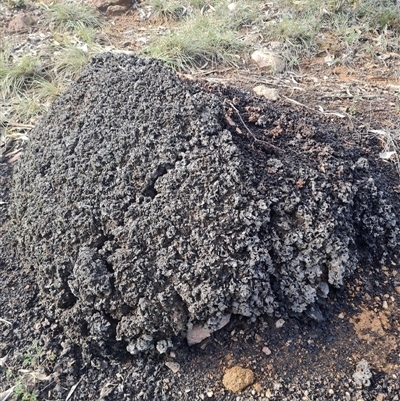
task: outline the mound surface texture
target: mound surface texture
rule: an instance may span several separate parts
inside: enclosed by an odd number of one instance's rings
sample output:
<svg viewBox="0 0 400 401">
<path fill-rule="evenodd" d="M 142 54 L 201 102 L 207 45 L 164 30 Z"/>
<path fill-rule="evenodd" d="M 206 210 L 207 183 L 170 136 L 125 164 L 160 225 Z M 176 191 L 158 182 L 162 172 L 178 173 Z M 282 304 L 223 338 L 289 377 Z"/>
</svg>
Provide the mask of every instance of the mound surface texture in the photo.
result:
<svg viewBox="0 0 400 401">
<path fill-rule="evenodd" d="M 217 95 L 207 93 L 194 84 L 183 82 L 159 62 L 121 55 L 104 54 L 95 58 L 69 90 L 54 103 L 49 113 L 33 131 L 30 143 L 14 174 L 12 201 L 13 224 L 19 257 L 25 266 L 36 270 L 38 283 L 42 291 L 56 305 L 58 316 L 76 337 L 88 344 L 112 344 L 117 340 L 132 353 L 156 349 L 162 353 L 168 348 L 170 339 L 199 322 L 214 330 L 229 313 L 253 316 L 278 313 L 285 308 L 298 313 L 311 308 L 317 297 L 327 297 L 330 285 L 339 286 L 363 258 L 389 256 L 399 240 L 398 217 L 380 189 L 377 174 L 359 150 L 349 155 L 332 139 L 307 126 L 306 117 L 283 115 L 267 105 L 248 116 L 249 126 L 265 138 L 258 139 L 231 124 L 237 109 Z M 280 149 L 267 143 L 280 135 Z"/>
</svg>

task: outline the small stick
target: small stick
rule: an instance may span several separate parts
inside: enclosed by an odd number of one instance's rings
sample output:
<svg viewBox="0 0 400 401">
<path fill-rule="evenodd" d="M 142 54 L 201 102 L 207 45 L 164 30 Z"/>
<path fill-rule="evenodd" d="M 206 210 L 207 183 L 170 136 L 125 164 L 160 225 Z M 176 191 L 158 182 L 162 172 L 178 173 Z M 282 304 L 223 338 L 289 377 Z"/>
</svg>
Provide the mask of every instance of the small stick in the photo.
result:
<svg viewBox="0 0 400 401">
<path fill-rule="evenodd" d="M 76 384 L 72 386 L 65 400 L 66 401 L 68 401 L 72 396 L 78 386 L 82 380 L 84 376 L 82 376 Z"/>
<path fill-rule="evenodd" d="M 281 149 L 278 147 L 265 141 L 259 140 L 248 127 L 241 116 L 239 111 L 231 102 L 227 101 L 225 102 L 233 108 L 233 109 L 237 114 L 240 120 L 247 131 L 251 136 L 254 140 L 255 142 L 259 142 L 276 149 L 284 153 L 285 153 L 283 149 Z"/>
<path fill-rule="evenodd" d="M 18 128 L 34 129 L 34 125 L 29 124 L 25 124 L 10 122 L 9 122 L 4 125 Z"/>
</svg>

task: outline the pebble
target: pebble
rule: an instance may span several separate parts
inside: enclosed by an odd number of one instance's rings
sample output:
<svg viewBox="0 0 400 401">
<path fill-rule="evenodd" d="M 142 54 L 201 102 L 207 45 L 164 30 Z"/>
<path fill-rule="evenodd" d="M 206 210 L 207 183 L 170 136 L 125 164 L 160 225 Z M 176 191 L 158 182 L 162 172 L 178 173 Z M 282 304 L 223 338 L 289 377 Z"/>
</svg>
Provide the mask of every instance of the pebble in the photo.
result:
<svg viewBox="0 0 400 401">
<path fill-rule="evenodd" d="M 207 397 L 211 398 L 211 396 L 212 398 L 214 394 L 213 391 L 208 391 L 207 393 Z"/>
<path fill-rule="evenodd" d="M 268 347 L 263 347 L 262 350 L 262 352 L 268 356 L 269 354 L 270 356 L 272 352 L 271 351 Z"/>
<path fill-rule="evenodd" d="M 285 320 L 284 319 L 281 319 L 277 320 L 275 324 L 276 328 L 280 328 L 285 324 Z"/>
<path fill-rule="evenodd" d="M 192 327 L 192 328 L 188 330 L 187 335 L 187 341 L 189 346 L 200 343 L 211 335 L 211 330 L 198 324 L 197 324 Z"/>
<path fill-rule="evenodd" d="M 177 373 L 180 369 L 180 365 L 178 363 L 174 362 L 168 362 L 170 361 L 166 362 L 165 361 L 165 365 L 174 373 Z"/>
<path fill-rule="evenodd" d="M 385 299 L 385 301 L 383 301 L 382 306 L 382 308 L 387 310 L 388 308 L 388 303 Z"/>
<path fill-rule="evenodd" d="M 265 50 L 258 50 L 253 52 L 251 56 L 252 60 L 257 64 L 259 68 L 264 69 L 269 69 L 276 72 L 283 72 L 286 66 L 285 60 L 277 54 L 273 52 Z"/>
<path fill-rule="evenodd" d="M 253 386 L 253 387 L 256 392 L 257 393 L 261 393 L 262 391 L 262 387 L 260 383 L 255 383 Z"/>
<path fill-rule="evenodd" d="M 253 91 L 257 94 L 255 95 L 261 96 L 269 100 L 270 100 L 274 101 L 278 99 L 278 92 L 276 89 L 272 88 L 268 88 L 267 86 L 263 85 L 259 85 L 255 87 L 254 86 Z"/>
</svg>

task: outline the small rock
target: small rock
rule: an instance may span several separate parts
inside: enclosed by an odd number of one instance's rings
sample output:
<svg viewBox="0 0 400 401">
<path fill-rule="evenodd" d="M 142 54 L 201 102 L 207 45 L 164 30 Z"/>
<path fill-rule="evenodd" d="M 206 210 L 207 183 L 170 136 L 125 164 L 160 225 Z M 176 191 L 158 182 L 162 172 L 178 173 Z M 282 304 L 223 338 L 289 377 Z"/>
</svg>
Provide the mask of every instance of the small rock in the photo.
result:
<svg viewBox="0 0 400 401">
<path fill-rule="evenodd" d="M 255 383 L 253 386 L 254 390 L 258 393 L 261 393 L 262 391 L 262 387 L 260 383 Z"/>
<path fill-rule="evenodd" d="M 273 100 L 274 101 L 278 99 L 278 92 L 277 90 L 273 88 L 269 88 L 264 85 L 261 85 L 254 87 L 253 90 L 258 96 L 262 96 L 269 100 Z"/>
<path fill-rule="evenodd" d="M 325 64 L 326 63 L 327 63 L 329 67 L 330 66 L 334 64 L 335 56 L 336 55 L 328 54 L 324 57 Z"/>
<path fill-rule="evenodd" d="M 236 393 L 241 391 L 250 385 L 254 383 L 255 378 L 254 374 L 252 370 L 243 368 L 239 366 L 235 366 L 226 370 L 223 379 L 223 384 L 226 389 Z"/>
<path fill-rule="evenodd" d="M 212 330 L 207 327 L 204 327 L 199 324 L 194 325 L 191 329 L 188 330 L 187 335 L 187 341 L 189 346 L 200 343 L 206 338 L 210 337 L 211 333 L 215 331 L 219 330 L 224 327 L 229 323 L 231 315 L 229 314 L 221 316 L 219 323 L 215 326 L 214 326 Z"/>
<path fill-rule="evenodd" d="M 277 320 L 275 324 L 276 328 L 280 328 L 283 327 L 284 323 L 285 325 L 285 321 L 284 319 L 281 319 Z"/>
<path fill-rule="evenodd" d="M 179 363 L 173 362 L 168 362 L 170 361 L 166 362 L 165 361 L 165 365 L 174 373 L 176 373 L 180 370 L 180 366 Z"/>
<path fill-rule="evenodd" d="M 385 394 L 381 393 L 379 393 L 376 398 L 376 401 L 384 401 L 385 397 Z"/>
<path fill-rule="evenodd" d="M 117 5 L 112 5 L 107 8 L 107 15 L 119 15 L 124 13 L 129 10 L 129 7 L 125 6 Z"/>
<path fill-rule="evenodd" d="M 200 343 L 201 342 L 206 338 L 210 337 L 211 333 L 211 329 L 205 328 L 200 325 L 194 325 L 192 329 L 188 330 L 187 335 L 187 341 L 189 346 Z"/>
<path fill-rule="evenodd" d="M 228 4 L 228 7 L 229 11 L 235 11 L 237 8 L 237 4 L 235 3 L 232 3 Z"/>
<path fill-rule="evenodd" d="M 327 298 L 327 297 L 329 293 L 329 286 L 327 282 L 323 281 L 318 286 L 319 291 L 322 296 L 322 297 Z"/>
<path fill-rule="evenodd" d="M 252 53 L 251 57 L 256 64 L 257 64 L 259 68 L 264 69 L 270 69 L 276 72 L 281 72 L 286 68 L 286 64 L 283 58 L 277 54 L 273 52 L 265 50 L 258 50 Z"/>
<path fill-rule="evenodd" d="M 397 286 L 395 287 L 396 293 L 400 295 L 400 286 Z"/>
<path fill-rule="evenodd" d="M 341 312 L 340 314 L 339 312 L 338 318 L 340 319 L 344 319 L 345 316 L 343 312 Z"/>
<path fill-rule="evenodd" d="M 276 50 L 283 47 L 283 42 L 277 41 L 273 41 L 269 42 L 269 48 L 273 50 Z"/>
<path fill-rule="evenodd" d="M 214 393 L 213 395 L 213 391 L 209 391 L 206 393 L 209 398 L 213 397 Z"/>
<path fill-rule="evenodd" d="M 259 334 L 255 334 L 255 338 L 256 342 L 262 342 L 263 340 L 263 336 L 262 338 Z"/>
<path fill-rule="evenodd" d="M 262 349 L 263 353 L 267 355 L 268 356 L 269 354 L 270 356 L 272 352 L 271 351 L 268 347 L 263 347 Z"/>
<path fill-rule="evenodd" d="M 112 12 L 113 8 L 110 10 L 110 7 L 116 7 L 116 6 L 125 8 L 124 9 L 124 11 L 127 11 L 132 5 L 132 1 L 130 0 L 93 0 L 92 2 L 95 7 L 100 11 L 110 13 L 108 12 Z M 119 8 L 115 10 L 122 10 Z"/>
<path fill-rule="evenodd" d="M 370 379 L 371 379 L 372 375 L 369 365 L 367 361 L 363 359 L 357 364 L 355 373 L 353 374 L 353 378 L 355 385 L 359 388 L 365 387 L 369 387 L 371 383 Z"/>
<path fill-rule="evenodd" d="M 36 24 L 37 20 L 33 15 L 29 14 L 19 13 L 21 14 L 18 14 L 9 22 L 8 29 L 9 32 L 17 33 L 26 32 L 30 29 Z"/>
<path fill-rule="evenodd" d="M 388 308 L 388 303 L 385 299 L 382 304 L 382 308 L 387 310 Z"/>
<path fill-rule="evenodd" d="M 168 341 L 162 340 L 157 343 L 156 346 L 157 351 L 161 354 L 166 353 L 166 352 L 171 345 Z"/>
</svg>

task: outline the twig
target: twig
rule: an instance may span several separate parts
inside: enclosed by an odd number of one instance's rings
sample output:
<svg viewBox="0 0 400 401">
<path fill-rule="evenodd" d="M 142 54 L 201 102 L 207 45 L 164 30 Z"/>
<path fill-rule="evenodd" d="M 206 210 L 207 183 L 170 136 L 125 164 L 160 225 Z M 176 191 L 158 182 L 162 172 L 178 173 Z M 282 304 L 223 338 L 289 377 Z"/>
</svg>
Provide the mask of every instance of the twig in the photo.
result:
<svg viewBox="0 0 400 401">
<path fill-rule="evenodd" d="M 314 109 L 308 106 L 293 99 L 283 96 L 286 100 L 298 106 L 303 107 L 314 112 L 316 111 L 326 116 L 335 116 L 340 118 L 344 118 L 347 116 L 351 125 L 351 128 L 354 129 L 354 125 L 349 114 L 347 113 L 344 115 L 340 113 L 330 112 L 325 112 L 321 106 L 318 106 L 319 109 Z"/>
<path fill-rule="evenodd" d="M 230 102 L 225 100 L 225 101 L 237 114 L 240 120 L 247 131 L 251 136 L 254 140 L 255 142 L 259 142 L 285 153 L 286 152 L 282 149 L 268 142 L 264 141 L 258 139 L 248 127 L 244 121 L 238 109 Z"/>
<path fill-rule="evenodd" d="M 6 126 L 20 128 L 33 129 L 34 127 L 34 125 L 29 124 L 25 124 L 10 122 L 8 122 L 4 125 Z"/>
<path fill-rule="evenodd" d="M 321 106 L 318 106 L 318 109 L 314 109 L 308 106 L 293 99 L 283 96 L 286 100 L 294 104 L 308 109 L 312 111 L 317 111 L 322 114 L 325 115 L 331 115 L 336 116 L 340 118 L 344 118 L 346 116 L 344 115 L 339 113 L 331 112 L 325 112 Z"/>
<path fill-rule="evenodd" d="M 5 401 L 13 394 L 14 390 L 17 386 L 14 386 L 1 393 L 0 394 L 0 401 Z"/>
<path fill-rule="evenodd" d="M 293 99 L 287 97 L 283 95 L 283 98 L 291 103 L 295 104 L 295 105 L 303 107 L 313 111 L 315 111 L 310 107 Z"/>
<path fill-rule="evenodd" d="M 214 70 L 202 71 L 194 73 L 193 74 L 193 75 L 198 76 L 202 76 L 209 75 L 215 73 L 224 73 L 230 71 L 234 69 L 233 67 L 229 67 L 231 68 L 226 68 L 221 70 L 215 69 Z"/>
<path fill-rule="evenodd" d="M 65 400 L 66 401 L 68 401 L 71 397 L 82 380 L 84 376 L 85 375 L 83 375 L 76 384 L 72 386 Z"/>
<path fill-rule="evenodd" d="M 2 318 L 0 318 L 0 322 L 6 323 L 7 324 L 11 326 L 12 326 L 12 323 Z"/>
</svg>

